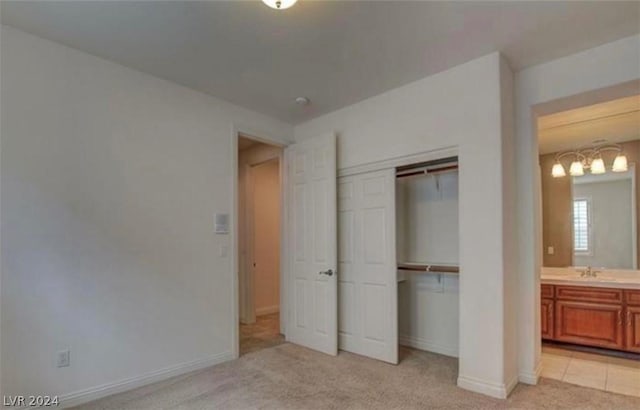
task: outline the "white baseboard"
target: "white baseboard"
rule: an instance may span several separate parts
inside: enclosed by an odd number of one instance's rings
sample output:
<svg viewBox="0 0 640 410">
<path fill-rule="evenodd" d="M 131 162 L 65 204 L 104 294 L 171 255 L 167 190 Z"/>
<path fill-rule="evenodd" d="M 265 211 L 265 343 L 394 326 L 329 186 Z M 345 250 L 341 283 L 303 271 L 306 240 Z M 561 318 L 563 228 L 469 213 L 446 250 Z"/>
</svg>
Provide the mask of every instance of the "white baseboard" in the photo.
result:
<svg viewBox="0 0 640 410">
<path fill-rule="evenodd" d="M 536 385 L 538 383 L 541 373 L 542 367 L 540 362 L 539 362 L 536 367 L 534 371 L 535 372 L 521 372 L 519 375 L 518 380 L 523 383 L 532 385 Z"/>
<path fill-rule="evenodd" d="M 512 379 L 506 384 L 506 397 L 508 397 L 517 385 L 519 381 L 519 379 L 518 375 L 514 375 Z"/>
<path fill-rule="evenodd" d="M 269 314 L 278 313 L 279 311 L 279 306 L 277 305 L 272 305 L 274 306 L 269 306 L 256 309 L 255 314 L 256 316 L 260 316 Z"/>
<path fill-rule="evenodd" d="M 515 377 L 507 383 L 499 383 L 491 382 L 467 376 L 460 375 L 457 380 L 457 385 L 464 389 L 501 399 L 506 399 L 511 391 L 514 389 L 519 379 Z"/>
<path fill-rule="evenodd" d="M 437 343 L 424 339 L 414 337 L 406 335 L 399 335 L 399 344 L 404 346 L 408 346 L 414 348 L 444 355 L 452 357 L 458 357 L 458 352 L 457 347 L 448 346 Z"/>
<path fill-rule="evenodd" d="M 114 394 L 130 390 L 163 380 L 231 360 L 234 358 L 232 352 L 228 352 L 220 354 L 170 367 L 138 376 L 125 379 L 118 381 L 97 386 L 71 393 L 65 394 L 59 396 L 60 403 L 62 408 L 66 408 L 75 406 L 96 400 Z"/>
</svg>

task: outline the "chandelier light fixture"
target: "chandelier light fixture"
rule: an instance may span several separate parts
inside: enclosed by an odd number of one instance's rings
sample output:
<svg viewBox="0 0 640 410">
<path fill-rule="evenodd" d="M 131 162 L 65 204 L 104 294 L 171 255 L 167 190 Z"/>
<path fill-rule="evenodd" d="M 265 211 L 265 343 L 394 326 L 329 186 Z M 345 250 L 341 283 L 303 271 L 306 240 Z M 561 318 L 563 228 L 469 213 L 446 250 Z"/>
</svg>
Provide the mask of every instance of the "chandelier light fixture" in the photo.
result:
<svg viewBox="0 0 640 410">
<path fill-rule="evenodd" d="M 611 171 L 616 172 L 626 172 L 628 169 L 628 160 L 619 144 L 607 144 L 589 148 L 562 152 L 556 155 L 554 164 L 551 171 L 552 177 L 557 178 L 566 176 L 566 171 L 560 159 L 571 156 L 573 160 L 570 165 L 569 174 L 574 177 L 584 175 L 587 169 L 593 174 L 605 174 L 607 169 L 601 152 L 612 151 L 618 152 L 612 164 Z"/>
<path fill-rule="evenodd" d="M 262 0 L 262 2 L 271 8 L 278 10 L 283 10 L 288 8 L 294 5 L 297 1 L 298 0 Z"/>
</svg>

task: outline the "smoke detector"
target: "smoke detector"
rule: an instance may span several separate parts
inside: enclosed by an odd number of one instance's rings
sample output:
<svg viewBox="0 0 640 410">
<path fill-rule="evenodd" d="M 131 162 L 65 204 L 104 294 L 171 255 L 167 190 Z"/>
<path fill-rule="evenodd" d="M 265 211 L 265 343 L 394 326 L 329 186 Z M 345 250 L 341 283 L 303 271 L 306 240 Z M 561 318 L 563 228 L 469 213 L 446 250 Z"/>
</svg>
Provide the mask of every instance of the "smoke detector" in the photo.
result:
<svg viewBox="0 0 640 410">
<path fill-rule="evenodd" d="M 297 105 L 304 106 L 308 105 L 310 102 L 310 100 L 306 97 L 300 96 L 302 97 L 298 97 L 294 100 Z"/>
</svg>

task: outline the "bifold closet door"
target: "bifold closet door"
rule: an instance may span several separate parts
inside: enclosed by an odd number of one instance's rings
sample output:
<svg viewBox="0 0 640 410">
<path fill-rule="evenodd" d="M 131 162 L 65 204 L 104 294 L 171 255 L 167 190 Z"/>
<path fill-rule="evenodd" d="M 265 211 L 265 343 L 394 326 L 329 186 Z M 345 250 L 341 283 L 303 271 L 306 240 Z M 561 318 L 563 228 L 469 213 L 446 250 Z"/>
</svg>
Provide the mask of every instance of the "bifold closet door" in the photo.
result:
<svg viewBox="0 0 640 410">
<path fill-rule="evenodd" d="M 339 315 L 339 348 L 344 350 L 392 363 L 398 363 L 397 296 L 397 289 L 395 247 L 395 171 L 390 169 L 381 171 L 342 177 L 338 180 L 338 214 L 339 238 L 338 255 L 340 275 L 338 279 Z"/>
</svg>

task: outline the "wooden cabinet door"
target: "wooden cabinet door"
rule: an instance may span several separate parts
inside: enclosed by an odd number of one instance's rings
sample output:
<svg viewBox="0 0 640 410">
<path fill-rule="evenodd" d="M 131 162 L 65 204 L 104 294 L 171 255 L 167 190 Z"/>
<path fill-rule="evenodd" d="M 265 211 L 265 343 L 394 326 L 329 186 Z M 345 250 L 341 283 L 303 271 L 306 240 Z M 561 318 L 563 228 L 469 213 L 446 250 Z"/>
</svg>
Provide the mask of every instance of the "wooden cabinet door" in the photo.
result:
<svg viewBox="0 0 640 410">
<path fill-rule="evenodd" d="M 640 352 L 640 306 L 627 306 L 625 314 L 626 316 L 626 339 L 625 350 L 636 352 Z"/>
<path fill-rule="evenodd" d="M 624 349 L 623 330 L 623 309 L 621 305 L 613 305 L 596 303 L 558 300 L 555 305 L 555 340 L 580 344 L 616 349 Z"/>
<path fill-rule="evenodd" d="M 553 313 L 554 307 L 554 301 L 551 299 L 541 299 L 541 335 L 542 339 L 553 339 L 554 327 L 554 317 Z"/>
</svg>

